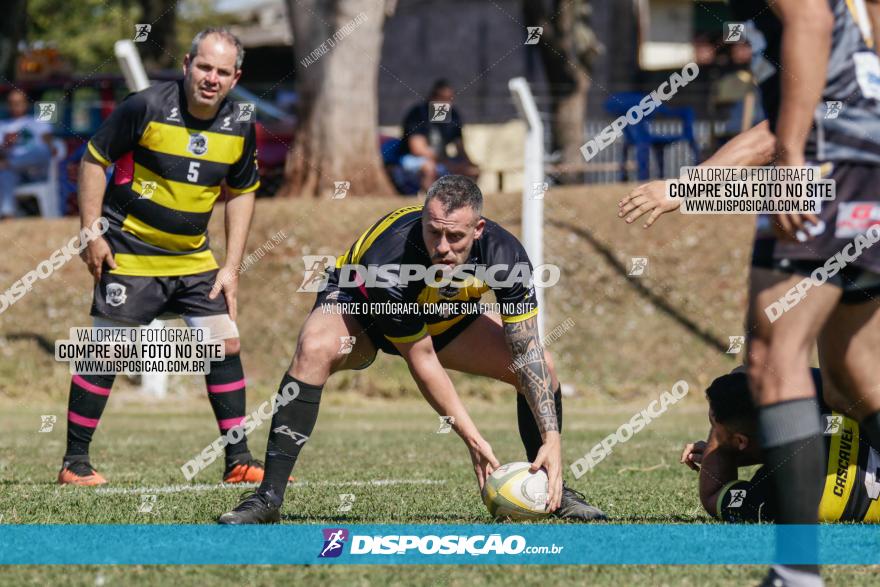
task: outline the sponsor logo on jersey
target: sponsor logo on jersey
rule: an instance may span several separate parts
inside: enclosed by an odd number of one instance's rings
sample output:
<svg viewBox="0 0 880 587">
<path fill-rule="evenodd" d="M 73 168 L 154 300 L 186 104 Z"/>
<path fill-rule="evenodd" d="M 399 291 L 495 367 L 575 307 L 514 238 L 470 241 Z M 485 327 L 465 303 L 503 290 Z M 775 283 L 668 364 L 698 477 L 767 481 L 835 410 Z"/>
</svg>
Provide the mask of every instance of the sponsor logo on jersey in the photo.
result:
<svg viewBox="0 0 880 587">
<path fill-rule="evenodd" d="M 222 125 L 218 128 L 221 130 L 232 130 L 231 123 L 232 116 L 227 116 L 223 118 L 223 120 Z"/>
<path fill-rule="evenodd" d="M 838 454 L 838 459 L 835 482 L 835 485 L 832 491 L 837 497 L 843 497 L 848 481 L 850 461 L 851 461 L 854 435 L 854 429 L 848 426 L 844 423 L 844 428 L 841 434 L 840 444 Z"/>
<path fill-rule="evenodd" d="M 195 155 L 200 156 L 204 155 L 208 149 L 208 142 L 207 137 L 200 133 L 191 134 L 187 150 Z"/>
<path fill-rule="evenodd" d="M 869 201 L 857 201 L 855 202 L 841 202 L 838 207 L 835 229 L 835 238 L 841 238 L 848 239 L 867 232 L 870 227 L 876 224 L 880 224 L 880 204 Z"/>
<path fill-rule="evenodd" d="M 180 115 L 178 107 L 172 107 L 169 114 L 165 118 L 166 121 L 177 121 L 177 122 L 181 121 Z"/>
</svg>

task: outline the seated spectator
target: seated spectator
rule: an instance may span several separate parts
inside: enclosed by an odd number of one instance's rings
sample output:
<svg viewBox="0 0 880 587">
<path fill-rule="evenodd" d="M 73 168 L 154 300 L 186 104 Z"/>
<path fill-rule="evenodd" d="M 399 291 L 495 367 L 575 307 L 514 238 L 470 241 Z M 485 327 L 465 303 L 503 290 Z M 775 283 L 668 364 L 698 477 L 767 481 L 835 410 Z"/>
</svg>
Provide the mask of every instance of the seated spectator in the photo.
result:
<svg viewBox="0 0 880 587">
<path fill-rule="evenodd" d="M 51 151 L 52 129 L 48 124 L 37 121 L 30 113 L 28 96 L 21 90 L 15 88 L 7 96 L 7 105 L 10 118 L 0 122 L 0 221 L 16 215 L 15 188 L 22 183 L 43 180 L 47 174 L 52 155 Z"/>
<path fill-rule="evenodd" d="M 418 172 L 422 191 L 426 193 L 437 178 L 448 174 L 465 175 L 475 180 L 479 175 L 479 169 L 469 158 L 464 148 L 462 137 L 462 120 L 458 112 L 452 105 L 454 101 L 454 90 L 446 80 L 438 80 L 433 86 L 428 101 L 416 105 L 411 108 L 404 119 L 403 126 L 401 167 L 408 172 Z"/>
</svg>

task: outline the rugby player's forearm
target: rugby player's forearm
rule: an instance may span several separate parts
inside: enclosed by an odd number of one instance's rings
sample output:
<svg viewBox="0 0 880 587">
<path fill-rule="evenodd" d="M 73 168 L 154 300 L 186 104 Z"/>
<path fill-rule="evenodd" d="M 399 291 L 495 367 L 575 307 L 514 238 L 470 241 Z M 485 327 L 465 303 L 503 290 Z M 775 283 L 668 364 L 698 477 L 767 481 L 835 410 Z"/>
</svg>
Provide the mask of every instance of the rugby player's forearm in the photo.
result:
<svg viewBox="0 0 880 587">
<path fill-rule="evenodd" d="M 519 365 L 516 370 L 520 392 L 525 396 L 543 438 L 550 432 L 558 432 L 559 429 L 552 386 L 552 377 L 544 356 L 543 348 L 540 343 L 537 318 L 533 317 L 519 322 L 504 323 L 504 329 L 514 364 Z"/>
<path fill-rule="evenodd" d="M 781 44 L 781 99 L 776 131 L 778 152 L 798 158 L 802 157 L 808 134 L 813 123 L 814 111 L 822 96 L 830 53 L 833 19 L 827 0 L 779 0 L 774 8 L 783 24 Z"/>
<path fill-rule="evenodd" d="M 718 450 L 718 445 L 710 441 L 703 455 L 699 475 L 699 494 L 701 503 L 709 515 L 717 516 L 717 497 L 725 485 L 738 479 L 738 470 L 736 462 L 723 452 Z"/>
<path fill-rule="evenodd" d="M 707 167 L 714 166 L 758 166 L 770 163 L 774 159 L 776 138 L 770 130 L 769 123 L 765 120 L 746 131 L 739 134 L 719 148 L 714 154 L 699 165 Z"/>
<path fill-rule="evenodd" d="M 433 358 L 429 355 L 433 353 L 433 346 L 429 339 L 425 339 L 431 346 L 431 352 L 419 349 L 404 356 L 408 363 L 412 375 L 423 396 L 432 408 L 441 416 L 450 416 L 452 419 L 450 423 L 453 429 L 465 442 L 472 443 L 480 439 L 480 435 L 456 391 L 448 375 L 434 353 Z"/>
<path fill-rule="evenodd" d="M 254 207 L 255 194 L 251 192 L 234 197 L 226 203 L 225 214 L 226 246 L 226 257 L 225 266 L 230 267 L 239 267 L 243 258 Z"/>
<path fill-rule="evenodd" d="M 85 228 L 93 225 L 96 220 L 101 217 L 106 180 L 105 169 L 98 163 L 86 155 L 81 162 L 78 181 L 78 205 L 80 213 L 81 227 Z"/>
</svg>

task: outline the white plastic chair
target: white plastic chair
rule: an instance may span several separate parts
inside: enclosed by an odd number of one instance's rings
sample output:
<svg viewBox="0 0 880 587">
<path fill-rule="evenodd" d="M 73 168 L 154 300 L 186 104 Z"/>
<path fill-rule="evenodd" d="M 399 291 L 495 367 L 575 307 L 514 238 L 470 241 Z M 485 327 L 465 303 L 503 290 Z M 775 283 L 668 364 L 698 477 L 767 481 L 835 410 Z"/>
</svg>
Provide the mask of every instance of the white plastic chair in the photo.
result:
<svg viewBox="0 0 880 587">
<path fill-rule="evenodd" d="M 53 142 L 53 151 L 46 180 L 38 182 L 22 184 L 16 188 L 15 195 L 18 200 L 28 197 L 34 197 L 39 207 L 41 215 L 48 218 L 56 218 L 61 216 L 62 212 L 59 208 L 59 169 L 60 163 L 67 155 L 65 142 L 56 138 Z"/>
</svg>

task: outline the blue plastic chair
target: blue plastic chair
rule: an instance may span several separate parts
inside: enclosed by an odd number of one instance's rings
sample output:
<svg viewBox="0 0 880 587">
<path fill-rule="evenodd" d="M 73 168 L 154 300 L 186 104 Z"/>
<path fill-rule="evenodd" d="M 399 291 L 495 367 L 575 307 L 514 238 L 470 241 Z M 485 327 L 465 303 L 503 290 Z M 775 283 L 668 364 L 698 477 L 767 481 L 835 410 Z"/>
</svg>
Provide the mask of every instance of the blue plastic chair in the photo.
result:
<svg viewBox="0 0 880 587">
<path fill-rule="evenodd" d="M 683 141 L 689 145 L 694 158 L 694 166 L 699 162 L 699 151 L 694 132 L 695 113 L 691 107 L 673 107 L 662 104 L 635 125 L 628 124 L 624 129 L 623 159 L 621 163 L 621 181 L 628 181 L 626 166 L 630 148 L 635 148 L 638 178 L 642 182 L 650 179 L 650 155 L 652 150 L 658 162 L 660 176 L 663 177 L 664 163 L 664 150 L 666 146 Z M 637 92 L 623 92 L 612 95 L 604 104 L 605 110 L 616 117 L 625 115 L 630 108 L 638 105 L 645 95 Z M 659 115 L 665 118 L 680 119 L 683 131 L 678 134 L 656 134 L 652 132 L 650 124 L 652 119 Z"/>
</svg>

